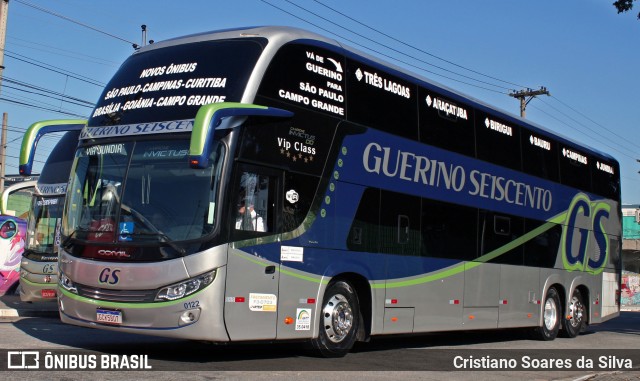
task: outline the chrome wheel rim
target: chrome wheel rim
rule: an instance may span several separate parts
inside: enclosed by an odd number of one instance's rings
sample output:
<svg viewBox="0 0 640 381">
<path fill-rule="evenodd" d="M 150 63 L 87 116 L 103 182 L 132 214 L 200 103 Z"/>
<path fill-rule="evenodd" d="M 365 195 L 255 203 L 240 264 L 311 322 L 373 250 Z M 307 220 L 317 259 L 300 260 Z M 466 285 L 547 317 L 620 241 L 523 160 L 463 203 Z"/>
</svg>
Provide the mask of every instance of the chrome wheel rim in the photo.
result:
<svg viewBox="0 0 640 381">
<path fill-rule="evenodd" d="M 334 343 L 339 343 L 344 340 L 346 336 L 350 333 L 353 326 L 353 314 L 351 306 L 346 298 L 342 294 L 332 295 L 332 297 L 326 304 L 323 310 L 323 318 L 324 328 L 328 339 Z"/>
<path fill-rule="evenodd" d="M 551 298 L 546 300 L 544 308 L 544 323 L 547 330 L 553 330 L 557 323 L 558 319 L 558 314 L 557 307 L 555 301 Z"/>
<path fill-rule="evenodd" d="M 581 324 L 583 317 L 584 307 L 580 301 L 576 296 L 573 296 L 571 302 L 569 306 L 569 310 L 571 318 L 569 320 L 572 327 L 577 327 Z"/>
</svg>

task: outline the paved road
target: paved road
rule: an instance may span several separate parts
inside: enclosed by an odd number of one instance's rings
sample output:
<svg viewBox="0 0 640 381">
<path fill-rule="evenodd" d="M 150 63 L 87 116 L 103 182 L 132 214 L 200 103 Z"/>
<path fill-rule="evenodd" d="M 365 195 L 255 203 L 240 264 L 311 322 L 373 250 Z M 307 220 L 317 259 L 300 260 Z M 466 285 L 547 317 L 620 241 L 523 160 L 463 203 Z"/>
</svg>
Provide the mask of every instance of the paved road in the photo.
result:
<svg viewBox="0 0 640 381">
<path fill-rule="evenodd" d="M 18 316 L 6 316 L 0 320 L 0 365 L 7 359 L 7 350 L 37 350 L 43 358 L 47 351 L 63 356 L 94 354 L 98 360 L 105 354 L 133 356 L 146 356 L 154 370 L 143 372 L 50 371 L 36 370 L 4 372 L 0 377 L 9 380 L 40 379 L 91 380 L 145 379 L 157 381 L 183 379 L 229 379 L 234 380 L 257 379 L 325 379 L 384 380 L 411 379 L 438 380 L 443 379 L 480 381 L 485 380 L 640 380 L 640 370 L 616 372 L 608 368 L 599 370 L 598 361 L 603 355 L 606 361 L 631 359 L 636 370 L 640 364 L 640 312 L 623 312 L 620 318 L 593 327 L 575 339 L 558 339 L 552 342 L 530 341 L 522 330 L 443 333 L 416 336 L 373 339 L 370 343 L 359 344 L 351 354 L 341 359 L 323 359 L 315 357 L 304 345 L 296 343 L 254 343 L 227 346 L 133 335 L 63 325 L 57 318 L 54 304 L 43 308 L 36 306 L 22 306 L 9 299 L 2 297 L 6 307 L 15 307 Z M 460 361 L 486 358 L 516 361 L 520 367 L 526 355 L 530 360 L 530 367 L 524 370 L 454 371 L 453 360 L 458 357 Z M 581 358 L 594 361 L 594 368 L 577 370 L 544 369 L 544 365 L 558 361 L 575 363 Z"/>
</svg>

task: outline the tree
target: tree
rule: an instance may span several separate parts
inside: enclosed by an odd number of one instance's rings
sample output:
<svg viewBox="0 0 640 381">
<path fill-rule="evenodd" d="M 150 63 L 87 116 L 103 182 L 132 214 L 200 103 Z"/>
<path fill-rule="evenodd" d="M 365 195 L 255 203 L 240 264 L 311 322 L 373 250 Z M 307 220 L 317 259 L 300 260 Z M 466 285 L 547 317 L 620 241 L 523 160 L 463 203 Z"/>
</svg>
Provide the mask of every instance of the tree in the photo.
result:
<svg viewBox="0 0 640 381">
<path fill-rule="evenodd" d="M 622 13 L 630 11 L 633 7 L 633 2 L 634 4 L 635 0 L 618 0 L 613 3 L 613 4 L 616 8 L 618 11 L 618 13 Z M 638 17 L 640 20 L 640 14 L 639 12 Z"/>
</svg>

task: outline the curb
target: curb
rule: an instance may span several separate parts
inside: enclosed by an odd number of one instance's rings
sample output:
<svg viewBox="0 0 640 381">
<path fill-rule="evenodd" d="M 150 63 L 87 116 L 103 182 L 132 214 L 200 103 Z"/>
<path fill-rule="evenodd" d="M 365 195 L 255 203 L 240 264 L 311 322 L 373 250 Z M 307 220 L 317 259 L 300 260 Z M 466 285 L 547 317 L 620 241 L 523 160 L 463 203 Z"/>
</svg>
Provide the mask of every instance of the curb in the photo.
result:
<svg viewBox="0 0 640 381">
<path fill-rule="evenodd" d="M 3 317 L 18 317 L 19 315 L 17 310 L 15 309 L 0 309 L 0 318 Z"/>
<path fill-rule="evenodd" d="M 5 320 L 16 318 L 29 317 L 58 317 L 60 313 L 56 310 L 22 310 L 24 311 L 8 308 L 10 309 L 0 309 L 0 321 Z"/>
<path fill-rule="evenodd" d="M 58 316 L 57 302 L 38 302 L 32 303 L 22 302 L 18 295 L 3 295 L 0 300 L 0 319 L 24 317 L 45 317 Z"/>
</svg>

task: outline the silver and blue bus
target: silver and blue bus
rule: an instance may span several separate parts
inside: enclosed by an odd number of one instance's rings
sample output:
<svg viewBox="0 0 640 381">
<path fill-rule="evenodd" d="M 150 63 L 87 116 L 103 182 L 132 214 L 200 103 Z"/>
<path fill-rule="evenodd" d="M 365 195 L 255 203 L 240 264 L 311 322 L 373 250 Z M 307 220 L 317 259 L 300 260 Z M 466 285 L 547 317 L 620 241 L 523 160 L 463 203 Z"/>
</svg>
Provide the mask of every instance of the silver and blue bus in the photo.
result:
<svg viewBox="0 0 640 381">
<path fill-rule="evenodd" d="M 31 202 L 27 226 L 26 243 L 20 266 L 20 297 L 23 302 L 56 301 L 58 278 L 58 250 L 60 242 L 60 235 L 62 212 L 70 170 L 74 159 L 80 131 L 87 122 L 80 120 L 49 120 L 32 124 L 23 137 L 19 167 L 20 175 L 31 176 L 37 144 L 43 135 L 53 132 L 65 132 L 51 151 L 40 173 Z"/>
<path fill-rule="evenodd" d="M 558 336 L 575 337 L 587 326 L 618 316 L 621 261 L 620 167 L 614 158 L 537 125 L 312 32 L 284 27 L 262 27 L 197 34 L 145 46 L 128 58 L 107 85 L 80 136 L 71 173 L 62 222 L 58 304 L 64 323 L 110 330 L 216 342 L 306 340 L 324 356 L 345 356 L 355 343 L 376 335 L 523 327 L 545 341 Z"/>
</svg>

